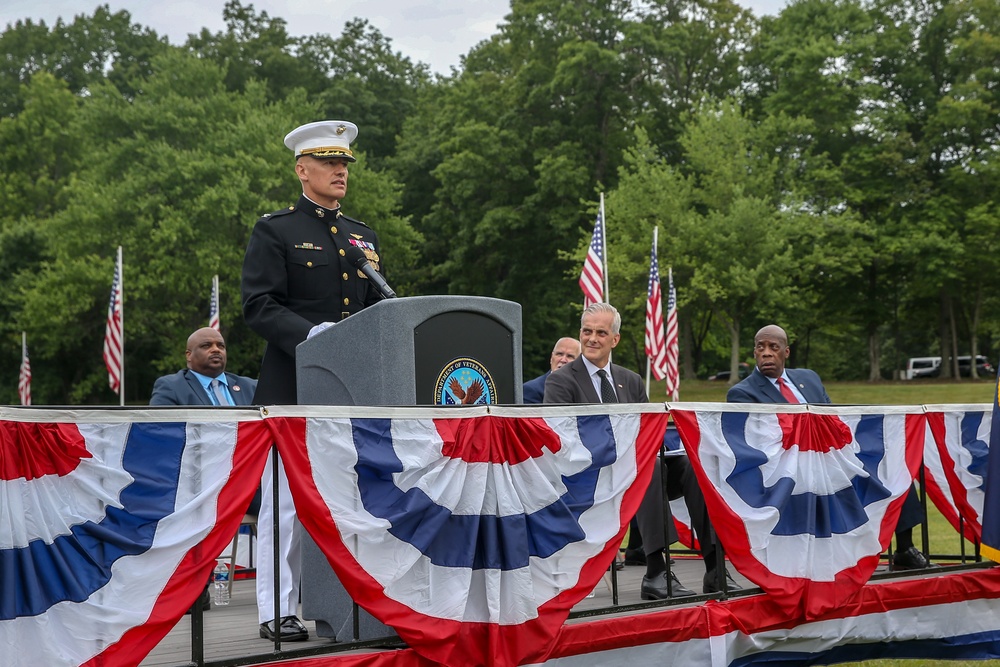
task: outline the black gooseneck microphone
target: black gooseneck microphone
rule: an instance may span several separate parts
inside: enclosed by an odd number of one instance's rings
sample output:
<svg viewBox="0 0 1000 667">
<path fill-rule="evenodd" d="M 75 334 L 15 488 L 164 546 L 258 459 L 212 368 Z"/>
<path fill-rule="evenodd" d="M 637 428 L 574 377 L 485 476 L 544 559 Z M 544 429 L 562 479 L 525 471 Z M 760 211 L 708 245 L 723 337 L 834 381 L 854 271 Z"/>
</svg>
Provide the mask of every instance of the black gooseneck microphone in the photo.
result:
<svg viewBox="0 0 1000 667">
<path fill-rule="evenodd" d="M 375 285 L 384 298 L 396 298 L 397 296 L 393 289 L 389 286 L 381 275 L 376 271 L 360 248 L 352 245 L 346 250 L 345 255 L 349 262 L 359 270 L 363 272 L 368 279 Z"/>
</svg>

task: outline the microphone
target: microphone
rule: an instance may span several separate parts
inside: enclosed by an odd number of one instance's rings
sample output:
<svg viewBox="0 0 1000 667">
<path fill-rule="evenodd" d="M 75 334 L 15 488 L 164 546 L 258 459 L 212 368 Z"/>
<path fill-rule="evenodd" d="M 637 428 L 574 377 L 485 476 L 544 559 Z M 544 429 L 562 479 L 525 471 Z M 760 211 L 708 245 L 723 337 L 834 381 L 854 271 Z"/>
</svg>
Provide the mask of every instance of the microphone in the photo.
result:
<svg viewBox="0 0 1000 667">
<path fill-rule="evenodd" d="M 352 245 L 346 251 L 345 255 L 349 262 L 359 270 L 363 272 L 368 279 L 375 285 L 384 298 L 397 298 L 396 294 L 380 274 L 376 271 L 360 248 Z"/>
</svg>

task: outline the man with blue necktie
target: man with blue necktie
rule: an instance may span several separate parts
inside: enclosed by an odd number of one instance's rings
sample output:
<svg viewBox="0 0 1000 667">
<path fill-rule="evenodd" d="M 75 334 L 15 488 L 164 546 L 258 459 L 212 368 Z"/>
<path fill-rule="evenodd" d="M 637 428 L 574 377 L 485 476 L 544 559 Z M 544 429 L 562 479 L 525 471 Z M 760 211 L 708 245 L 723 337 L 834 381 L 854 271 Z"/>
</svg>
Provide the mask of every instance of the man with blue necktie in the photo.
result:
<svg viewBox="0 0 1000 667">
<path fill-rule="evenodd" d="M 150 402 L 152 406 L 203 406 L 215 405 L 230 406 L 251 404 L 257 381 L 250 378 L 225 372 L 227 357 L 225 342 L 221 334 L 214 329 L 207 327 L 196 330 L 189 336 L 186 349 L 187 368 L 170 375 L 160 377 L 155 382 Z M 203 611 L 209 610 L 211 605 L 207 586 L 196 604 L 200 604 Z M 253 505 L 259 505 L 259 499 L 255 498 Z"/>
<path fill-rule="evenodd" d="M 187 368 L 170 375 L 160 377 L 155 382 L 150 402 L 151 406 L 186 406 L 209 405 L 238 406 L 251 405 L 257 381 L 253 379 L 225 372 L 227 357 L 225 342 L 221 334 L 214 329 L 207 327 L 197 330 L 189 336 L 186 350 Z"/>
</svg>

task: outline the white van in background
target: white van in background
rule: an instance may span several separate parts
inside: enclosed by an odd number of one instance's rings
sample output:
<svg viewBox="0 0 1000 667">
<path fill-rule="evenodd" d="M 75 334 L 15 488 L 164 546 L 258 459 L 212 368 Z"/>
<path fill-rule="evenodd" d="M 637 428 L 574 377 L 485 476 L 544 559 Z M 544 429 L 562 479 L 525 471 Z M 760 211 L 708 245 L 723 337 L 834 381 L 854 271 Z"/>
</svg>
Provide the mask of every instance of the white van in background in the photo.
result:
<svg viewBox="0 0 1000 667">
<path fill-rule="evenodd" d="M 902 375 L 902 379 L 912 379 L 934 377 L 939 377 L 940 371 L 941 357 L 918 357 L 909 359 L 905 370 Z M 977 376 L 981 378 L 995 376 L 996 371 L 986 357 L 982 355 L 977 355 L 976 364 Z M 967 377 L 971 376 L 971 355 L 957 356 L 960 377 Z"/>
<path fill-rule="evenodd" d="M 903 374 L 903 379 L 909 380 L 918 378 L 937 377 L 940 373 L 941 356 L 933 357 L 918 357 L 908 359 L 906 368 Z"/>
</svg>

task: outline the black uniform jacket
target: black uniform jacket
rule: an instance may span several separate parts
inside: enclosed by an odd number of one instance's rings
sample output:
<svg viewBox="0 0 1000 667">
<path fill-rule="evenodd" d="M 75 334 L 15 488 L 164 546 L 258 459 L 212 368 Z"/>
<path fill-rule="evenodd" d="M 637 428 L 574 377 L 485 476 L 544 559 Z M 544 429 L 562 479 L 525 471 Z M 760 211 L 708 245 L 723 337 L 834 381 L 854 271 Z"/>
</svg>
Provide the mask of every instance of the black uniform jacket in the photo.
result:
<svg viewBox="0 0 1000 667">
<path fill-rule="evenodd" d="M 316 204 L 303 195 L 295 205 L 264 216 L 256 222 L 246 249 L 242 271 L 242 299 L 244 316 L 248 326 L 267 341 L 254 400 L 256 404 L 296 404 L 295 347 L 305 340 L 312 326 L 324 322 L 337 322 L 380 300 L 381 296 L 376 287 L 345 258 L 346 249 L 353 244 L 362 249 L 375 268 L 381 271 L 380 250 L 375 232 L 363 222 L 349 218 L 336 209 L 327 209 Z"/>
</svg>

